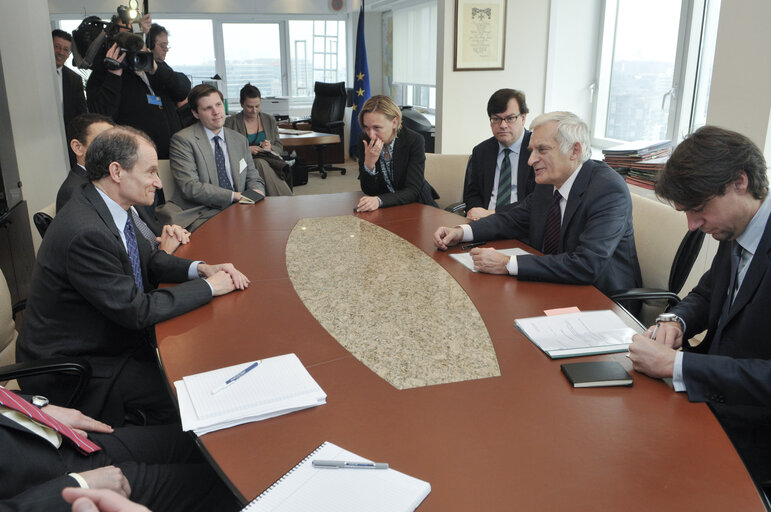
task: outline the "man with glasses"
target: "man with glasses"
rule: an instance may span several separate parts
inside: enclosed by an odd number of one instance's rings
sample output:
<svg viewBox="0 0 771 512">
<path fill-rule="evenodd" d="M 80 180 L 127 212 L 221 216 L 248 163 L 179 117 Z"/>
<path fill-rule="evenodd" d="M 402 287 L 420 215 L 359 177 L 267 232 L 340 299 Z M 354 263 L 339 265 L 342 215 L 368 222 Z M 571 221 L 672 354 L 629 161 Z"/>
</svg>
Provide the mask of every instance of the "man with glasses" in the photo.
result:
<svg viewBox="0 0 771 512">
<path fill-rule="evenodd" d="M 151 53 L 161 74 L 176 77 L 172 82 L 155 81 L 151 77 L 151 82 L 157 90 L 163 104 L 164 111 L 168 120 L 170 131 L 172 135 L 183 128 L 177 108 L 187 104 L 186 96 L 190 90 L 190 83 L 184 73 L 174 71 L 165 61 L 166 55 L 170 49 L 168 32 L 166 28 L 154 22 L 146 35 L 146 46 Z M 180 99 L 177 90 L 181 91 L 185 90 L 185 97 Z M 178 89 L 177 85 L 185 85 Z"/>
<path fill-rule="evenodd" d="M 516 204 L 532 193 L 535 185 L 533 169 L 528 163 L 530 152 L 528 148 L 531 132 L 524 127 L 528 110 L 524 93 L 514 89 L 500 89 L 491 96 L 488 102 L 487 109 L 493 136 L 478 145 L 473 149 L 470 161 L 470 168 L 464 193 L 467 217 L 472 220 L 483 218 Z"/>
<path fill-rule="evenodd" d="M 540 281 L 582 285 L 593 285 L 606 294 L 616 290 L 641 286 L 641 276 L 634 240 L 631 196 L 623 178 L 603 162 L 591 160 L 589 128 L 578 116 L 569 112 L 552 112 L 537 117 L 532 124 L 533 131 L 529 144 L 531 155 L 528 163 L 534 168 L 536 185 L 533 193 L 515 206 L 472 223 L 453 227 L 440 227 L 434 235 L 434 243 L 441 251 L 462 241 L 484 241 L 498 239 L 521 239 L 544 255 L 530 254 L 510 257 L 491 248 L 475 248 L 470 251 L 476 270 L 487 273 L 515 275 L 521 280 Z"/>
</svg>

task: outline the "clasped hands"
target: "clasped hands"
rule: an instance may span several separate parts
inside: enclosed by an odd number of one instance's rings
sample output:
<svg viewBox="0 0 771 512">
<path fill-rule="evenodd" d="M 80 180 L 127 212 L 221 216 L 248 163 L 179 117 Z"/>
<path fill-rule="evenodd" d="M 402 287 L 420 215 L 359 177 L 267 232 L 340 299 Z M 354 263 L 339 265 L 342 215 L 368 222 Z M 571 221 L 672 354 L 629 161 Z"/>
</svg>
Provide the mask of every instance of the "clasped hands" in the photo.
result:
<svg viewBox="0 0 771 512">
<path fill-rule="evenodd" d="M 481 248 L 477 247 L 469 251 L 473 261 L 475 270 L 480 272 L 492 274 L 508 274 L 508 270 L 507 266 L 511 258 L 491 248 Z M 463 229 L 458 226 L 454 227 L 440 227 L 434 234 L 433 240 L 436 247 L 443 251 L 457 244 L 462 240 L 463 234 Z"/>
<path fill-rule="evenodd" d="M 679 322 L 659 322 L 658 327 L 652 326 L 642 334 L 638 334 L 633 337 L 633 341 L 629 348 L 629 356 L 635 370 L 655 378 L 672 378 L 676 351 L 683 344 L 683 333 Z M 653 337 L 655 331 L 655 340 Z"/>
<path fill-rule="evenodd" d="M 246 289 L 250 284 L 250 280 L 230 263 L 226 263 L 215 265 L 209 265 L 201 262 L 198 266 L 198 273 L 200 277 L 204 277 L 214 290 L 214 296 L 224 295 L 237 289 L 240 290 Z"/>
</svg>

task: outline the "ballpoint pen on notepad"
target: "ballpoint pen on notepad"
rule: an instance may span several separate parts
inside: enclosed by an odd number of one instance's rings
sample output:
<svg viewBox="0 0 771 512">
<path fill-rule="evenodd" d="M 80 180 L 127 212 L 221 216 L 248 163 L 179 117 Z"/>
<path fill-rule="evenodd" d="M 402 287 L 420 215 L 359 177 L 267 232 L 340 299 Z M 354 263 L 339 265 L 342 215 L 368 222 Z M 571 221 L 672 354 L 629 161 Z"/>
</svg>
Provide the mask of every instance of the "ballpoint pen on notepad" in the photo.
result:
<svg viewBox="0 0 771 512">
<path fill-rule="evenodd" d="M 258 360 L 237 374 L 230 378 L 226 380 L 223 384 L 211 391 L 212 396 L 213 395 L 223 390 L 231 384 L 242 377 L 247 373 L 258 366 L 261 362 L 261 360 Z"/>
<path fill-rule="evenodd" d="M 354 462 L 331 460 L 321 460 L 317 459 L 312 461 L 312 466 L 316 468 L 337 469 L 388 469 L 388 463 L 361 462 Z"/>
</svg>

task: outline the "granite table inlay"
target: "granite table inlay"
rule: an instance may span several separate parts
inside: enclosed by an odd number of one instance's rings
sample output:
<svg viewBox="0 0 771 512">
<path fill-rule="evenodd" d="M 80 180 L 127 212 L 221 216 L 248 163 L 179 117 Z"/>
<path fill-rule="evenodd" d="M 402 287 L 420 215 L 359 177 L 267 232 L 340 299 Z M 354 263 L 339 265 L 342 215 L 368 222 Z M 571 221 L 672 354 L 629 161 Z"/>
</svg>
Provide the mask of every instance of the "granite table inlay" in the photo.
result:
<svg viewBox="0 0 771 512">
<path fill-rule="evenodd" d="M 460 285 L 436 262 L 415 246 L 387 230 L 352 215 L 348 216 L 300 219 L 291 232 L 286 247 L 286 264 L 291 282 L 307 309 L 332 336 L 356 358 L 396 388 L 405 389 L 489 377 L 500 376 L 498 362 L 490 336 L 475 306 Z"/>
</svg>

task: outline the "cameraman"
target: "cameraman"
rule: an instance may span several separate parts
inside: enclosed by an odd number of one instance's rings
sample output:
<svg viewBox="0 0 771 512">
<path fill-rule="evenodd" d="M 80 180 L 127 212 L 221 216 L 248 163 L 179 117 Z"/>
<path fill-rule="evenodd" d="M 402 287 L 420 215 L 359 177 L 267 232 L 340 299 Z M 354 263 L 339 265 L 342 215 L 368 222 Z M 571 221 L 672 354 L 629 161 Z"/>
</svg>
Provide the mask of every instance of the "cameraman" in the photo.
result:
<svg viewBox="0 0 771 512">
<path fill-rule="evenodd" d="M 166 110 L 185 98 L 190 91 L 191 83 L 183 73 L 176 73 L 167 65 L 160 65 L 152 58 L 152 69 L 145 71 L 137 71 L 125 61 L 127 53 L 121 50 L 117 43 L 113 43 L 106 53 L 106 58 L 122 65 L 117 69 L 111 69 L 102 65 L 95 66 L 86 86 L 89 111 L 109 116 L 118 124 L 131 126 L 147 133 L 157 145 L 158 159 L 168 159 L 168 151 L 171 135 L 180 128 L 178 117 L 176 123 L 170 123 L 171 115 Z M 144 16 L 142 22 L 143 29 L 148 28 L 149 15 Z"/>
</svg>

